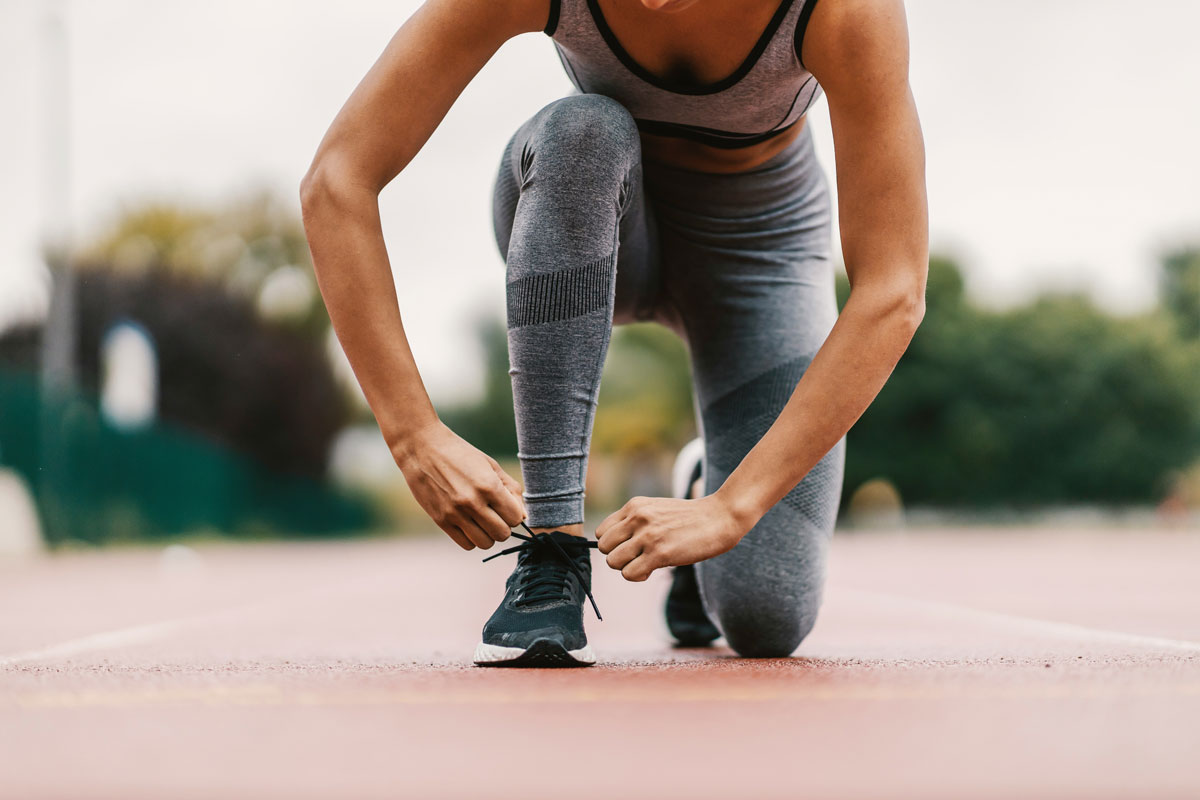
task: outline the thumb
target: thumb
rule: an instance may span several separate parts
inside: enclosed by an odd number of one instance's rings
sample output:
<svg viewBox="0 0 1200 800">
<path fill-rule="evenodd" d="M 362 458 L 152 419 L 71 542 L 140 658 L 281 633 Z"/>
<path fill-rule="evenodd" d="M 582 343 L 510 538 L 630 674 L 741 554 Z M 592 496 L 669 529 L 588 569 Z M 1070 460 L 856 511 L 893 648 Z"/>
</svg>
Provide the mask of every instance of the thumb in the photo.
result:
<svg viewBox="0 0 1200 800">
<path fill-rule="evenodd" d="M 523 490 L 521 484 L 500 467 L 499 463 L 492 460 L 492 467 L 506 488 L 515 498 L 519 506 L 522 519 L 527 517 L 523 496 Z"/>
</svg>

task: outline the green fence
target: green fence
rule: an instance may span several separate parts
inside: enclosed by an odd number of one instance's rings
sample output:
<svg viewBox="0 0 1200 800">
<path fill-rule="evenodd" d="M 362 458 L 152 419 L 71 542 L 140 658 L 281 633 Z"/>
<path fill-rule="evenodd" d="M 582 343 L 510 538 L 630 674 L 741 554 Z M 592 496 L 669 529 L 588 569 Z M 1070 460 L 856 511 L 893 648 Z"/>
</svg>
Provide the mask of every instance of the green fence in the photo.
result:
<svg viewBox="0 0 1200 800">
<path fill-rule="evenodd" d="M 240 536 L 304 536 L 347 535 L 381 522 L 369 500 L 310 479 L 271 472 L 250 459 L 212 443 L 199 436 L 159 422 L 135 431 L 122 431 L 106 423 L 93 396 L 45 397 L 34 374 L 0 370 L 0 463 L 20 473 L 34 489 L 46 536 L 52 545 L 67 541 L 103 542 L 168 537 L 187 533 L 206 532 Z"/>
</svg>

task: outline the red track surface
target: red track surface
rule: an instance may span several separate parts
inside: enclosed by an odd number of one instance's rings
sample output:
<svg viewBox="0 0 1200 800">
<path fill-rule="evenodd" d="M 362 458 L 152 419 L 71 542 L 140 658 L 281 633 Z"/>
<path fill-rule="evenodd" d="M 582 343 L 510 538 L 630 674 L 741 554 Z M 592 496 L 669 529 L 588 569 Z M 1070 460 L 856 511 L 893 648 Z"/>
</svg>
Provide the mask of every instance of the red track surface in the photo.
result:
<svg viewBox="0 0 1200 800">
<path fill-rule="evenodd" d="M 1164 798 L 1200 797 L 1200 534 L 1192 532 L 1071 533 L 1000 530 L 837 536 L 827 603 L 817 629 L 793 659 L 749 662 L 721 648 L 711 652 L 670 650 L 659 612 L 665 577 L 635 586 L 597 564 L 596 593 L 606 620 L 588 627 L 602 664 L 589 670 L 482 670 L 468 665 L 479 628 L 501 593 L 507 562 L 484 565 L 440 539 L 201 548 L 197 559 L 163 558 L 155 550 L 66 555 L 0 572 L 0 798 L 465 797 Z"/>
</svg>

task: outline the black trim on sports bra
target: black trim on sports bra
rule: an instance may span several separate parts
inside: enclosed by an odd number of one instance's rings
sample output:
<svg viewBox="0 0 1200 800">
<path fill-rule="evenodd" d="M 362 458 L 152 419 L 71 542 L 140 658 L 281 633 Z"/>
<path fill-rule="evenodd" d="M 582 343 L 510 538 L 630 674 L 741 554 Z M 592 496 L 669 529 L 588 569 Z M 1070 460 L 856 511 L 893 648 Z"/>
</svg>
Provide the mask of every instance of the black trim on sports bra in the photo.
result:
<svg viewBox="0 0 1200 800">
<path fill-rule="evenodd" d="M 556 30 L 560 15 L 561 4 L 561 0 L 550 0 L 550 5 L 548 19 L 547 23 L 543 31 L 547 36 L 552 36 Z"/>
<path fill-rule="evenodd" d="M 800 13 L 794 32 L 794 52 L 801 66 L 804 67 L 801 54 L 803 38 L 813 11 L 818 1 L 819 0 L 807 0 L 807 3 Z"/>
<path fill-rule="evenodd" d="M 610 29 L 596 0 L 587 0 L 589 10 L 602 37 L 616 57 L 634 74 L 651 85 L 677 94 L 692 95 L 714 94 L 733 86 L 750 71 L 763 53 L 795 0 L 782 0 L 775 13 L 748 56 L 732 74 L 716 82 L 702 86 L 692 86 L 661 78 L 646 70 L 630 56 Z"/>
<path fill-rule="evenodd" d="M 638 129 L 653 135 L 681 138 L 722 149 L 736 149 L 761 143 L 785 132 L 797 123 L 799 119 L 785 126 L 762 133 L 741 133 L 670 122 L 640 119 L 635 119 Z"/>
</svg>

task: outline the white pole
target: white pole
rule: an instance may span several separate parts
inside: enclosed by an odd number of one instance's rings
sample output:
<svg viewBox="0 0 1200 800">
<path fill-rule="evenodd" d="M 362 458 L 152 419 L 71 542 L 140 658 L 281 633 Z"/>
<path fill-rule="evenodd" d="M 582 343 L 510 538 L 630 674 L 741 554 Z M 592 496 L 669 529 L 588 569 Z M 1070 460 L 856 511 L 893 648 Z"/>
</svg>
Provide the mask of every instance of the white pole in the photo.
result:
<svg viewBox="0 0 1200 800">
<path fill-rule="evenodd" d="M 43 92 L 43 176 L 42 243 L 53 277 L 52 297 L 43 339 L 43 386 L 48 390 L 58 392 L 69 391 L 75 384 L 76 372 L 75 343 L 76 321 L 75 284 L 70 257 L 71 235 L 71 139 L 69 58 L 66 25 L 67 0 L 44 0 L 41 27 Z"/>
<path fill-rule="evenodd" d="M 42 387 L 40 407 L 40 446 L 42 466 L 38 487 L 44 516 L 44 529 L 49 541 L 60 540 L 70 532 L 73 485 L 67 452 L 69 432 L 64 428 L 77 377 L 76 339 L 77 323 L 76 283 L 71 261 L 71 145 L 69 55 L 66 25 L 67 0 L 43 0 L 40 28 L 43 118 L 43 204 L 41 226 L 43 249 L 52 278 L 52 295 L 42 339 Z"/>
</svg>

